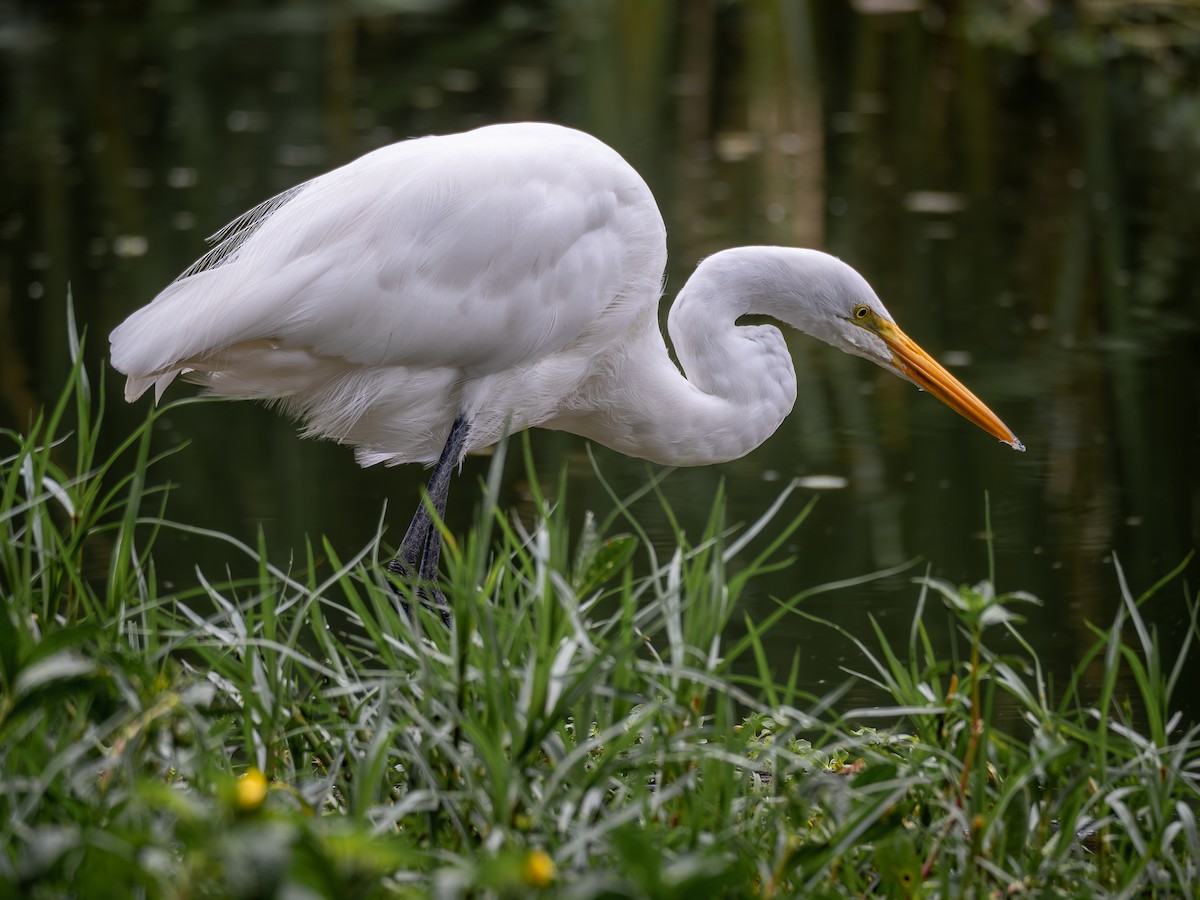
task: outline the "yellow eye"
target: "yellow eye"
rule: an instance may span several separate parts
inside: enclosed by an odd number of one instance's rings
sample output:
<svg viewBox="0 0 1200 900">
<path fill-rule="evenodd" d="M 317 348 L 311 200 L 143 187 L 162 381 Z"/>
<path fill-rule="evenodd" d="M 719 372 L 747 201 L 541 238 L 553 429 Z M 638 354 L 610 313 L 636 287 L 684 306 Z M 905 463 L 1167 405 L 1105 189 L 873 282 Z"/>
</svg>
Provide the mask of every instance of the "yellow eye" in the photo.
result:
<svg viewBox="0 0 1200 900">
<path fill-rule="evenodd" d="M 861 320 L 867 319 L 870 315 L 870 310 L 868 306 L 864 305 L 859 305 L 854 310 L 853 314 L 856 319 Z"/>
</svg>

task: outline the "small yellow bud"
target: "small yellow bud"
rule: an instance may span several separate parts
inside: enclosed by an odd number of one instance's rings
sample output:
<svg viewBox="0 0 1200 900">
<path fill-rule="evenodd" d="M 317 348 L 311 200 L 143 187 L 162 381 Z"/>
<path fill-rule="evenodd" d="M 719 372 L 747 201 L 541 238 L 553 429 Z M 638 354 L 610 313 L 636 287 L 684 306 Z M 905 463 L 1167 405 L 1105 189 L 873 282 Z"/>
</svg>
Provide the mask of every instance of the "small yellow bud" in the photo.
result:
<svg viewBox="0 0 1200 900">
<path fill-rule="evenodd" d="M 523 872 L 525 880 L 532 886 L 538 888 L 545 888 L 551 883 L 555 875 L 555 866 L 553 861 L 547 853 L 541 850 L 530 850 L 524 859 Z"/>
<path fill-rule="evenodd" d="M 267 793 L 268 783 L 265 774 L 256 768 L 251 768 L 239 777 L 236 786 L 236 797 L 238 808 L 245 812 L 251 812 L 257 809 L 263 802 Z"/>
</svg>

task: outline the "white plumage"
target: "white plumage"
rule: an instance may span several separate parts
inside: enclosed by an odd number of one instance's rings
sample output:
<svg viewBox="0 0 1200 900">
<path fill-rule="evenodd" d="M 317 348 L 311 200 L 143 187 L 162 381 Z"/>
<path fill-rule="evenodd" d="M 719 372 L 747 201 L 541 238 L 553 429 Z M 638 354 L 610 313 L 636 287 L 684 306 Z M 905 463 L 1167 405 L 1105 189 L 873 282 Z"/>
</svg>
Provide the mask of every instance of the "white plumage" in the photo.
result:
<svg viewBox="0 0 1200 900">
<path fill-rule="evenodd" d="M 207 266 L 203 260 L 112 333 L 112 365 L 129 375 L 126 397 L 133 400 L 155 381 L 159 391 L 180 371 L 221 395 L 281 399 L 288 410 L 305 418 L 308 434 L 357 445 L 362 463 L 436 460 L 451 422 L 461 408 L 473 421 L 472 449 L 496 440 L 510 411 L 516 428 L 543 422 L 586 374 L 589 361 L 655 303 L 665 257 L 664 228 L 644 182 L 610 149 L 577 131 L 532 125 L 497 127 L 454 136 L 412 140 L 383 148 L 267 202 L 223 231 Z"/>
<path fill-rule="evenodd" d="M 274 400 L 305 423 L 305 434 L 353 445 L 360 463 L 434 462 L 445 449 L 452 468 L 465 452 L 492 444 L 506 432 L 536 426 L 572 431 L 629 454 L 668 464 L 699 465 L 740 457 L 770 437 L 791 409 L 796 396 L 794 371 L 783 335 L 772 325 L 736 326 L 744 314 L 764 314 L 872 361 L 926 389 L 1002 441 L 1024 449 L 997 417 L 900 331 L 867 282 L 847 265 L 819 251 L 751 246 L 717 253 L 699 266 L 670 310 L 669 331 L 683 373 L 672 363 L 658 325 L 658 306 L 666 258 L 664 221 L 645 182 L 616 152 L 587 134 L 550 124 L 514 124 L 394 143 L 256 206 L 217 234 L 214 249 L 111 333 L 111 363 L 128 377 L 125 397 L 132 402 L 153 385 L 157 396 L 179 373 L 220 395 Z M 466 426 L 446 443 L 456 418 Z"/>
</svg>

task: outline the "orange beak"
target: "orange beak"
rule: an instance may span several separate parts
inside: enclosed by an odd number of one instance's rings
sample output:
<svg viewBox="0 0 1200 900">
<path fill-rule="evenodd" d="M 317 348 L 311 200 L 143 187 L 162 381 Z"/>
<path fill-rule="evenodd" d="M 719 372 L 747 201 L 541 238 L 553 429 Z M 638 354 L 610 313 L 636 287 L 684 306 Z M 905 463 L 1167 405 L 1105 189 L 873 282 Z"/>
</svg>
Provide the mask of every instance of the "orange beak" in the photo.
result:
<svg viewBox="0 0 1200 900">
<path fill-rule="evenodd" d="M 1013 433 L 988 407 L 900 329 L 890 322 L 880 322 L 876 333 L 885 342 L 892 354 L 892 363 L 918 386 L 939 399 L 952 409 L 999 440 L 1020 451 L 1026 448 Z"/>
</svg>

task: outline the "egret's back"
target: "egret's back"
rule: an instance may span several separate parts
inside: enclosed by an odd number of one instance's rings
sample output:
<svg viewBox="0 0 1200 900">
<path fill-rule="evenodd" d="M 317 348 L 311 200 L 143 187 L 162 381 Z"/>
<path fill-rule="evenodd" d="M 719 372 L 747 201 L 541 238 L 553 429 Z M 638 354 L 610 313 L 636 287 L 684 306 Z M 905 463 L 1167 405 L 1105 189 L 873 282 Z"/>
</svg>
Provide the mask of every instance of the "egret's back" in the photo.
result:
<svg viewBox="0 0 1200 900">
<path fill-rule="evenodd" d="M 222 395 L 276 399 L 307 421 L 307 433 L 359 445 L 363 462 L 433 460 L 450 421 L 463 411 L 497 420 L 477 423 L 473 447 L 490 442 L 521 396 L 519 428 L 548 419 L 608 344 L 656 305 L 665 259 L 665 229 L 648 187 L 618 154 L 590 136 L 557 126 L 526 124 L 485 128 L 463 134 L 412 140 L 385 147 L 287 192 L 231 223 L 212 252 L 111 333 L 113 366 L 128 376 L 126 395 L 132 401 L 154 383 L 160 391 L 180 372 Z"/>
</svg>

